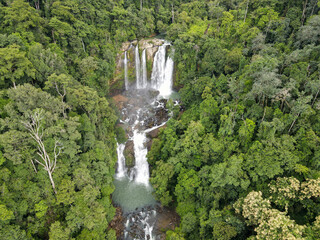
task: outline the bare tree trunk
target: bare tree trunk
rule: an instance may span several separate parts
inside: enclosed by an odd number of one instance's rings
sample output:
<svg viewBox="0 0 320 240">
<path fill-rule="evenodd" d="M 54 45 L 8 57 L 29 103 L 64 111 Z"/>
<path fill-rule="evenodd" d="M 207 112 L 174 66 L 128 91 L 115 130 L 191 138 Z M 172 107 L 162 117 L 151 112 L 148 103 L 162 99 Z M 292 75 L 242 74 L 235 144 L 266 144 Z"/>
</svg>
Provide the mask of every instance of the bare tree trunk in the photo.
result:
<svg viewBox="0 0 320 240">
<path fill-rule="evenodd" d="M 308 0 L 306 0 L 303 6 L 303 10 L 301 19 L 301 23 L 303 26 L 306 17 L 305 12 L 306 14 L 306 9 L 308 2 Z"/>
<path fill-rule="evenodd" d="M 55 194 L 57 194 L 57 192 L 55 188 L 55 184 L 53 180 L 51 171 L 48 171 L 49 178 L 51 182 L 52 186 L 53 189 Z"/>
<path fill-rule="evenodd" d="M 312 103 L 312 107 L 313 107 L 317 98 L 320 91 L 320 88 L 319 88 L 316 94 Z"/>
<path fill-rule="evenodd" d="M 82 45 L 84 52 L 86 52 L 85 45 L 82 38 L 81 39 Z"/>
<path fill-rule="evenodd" d="M 54 30 L 51 31 L 52 35 L 52 38 L 54 43 L 56 43 L 56 41 L 54 35 Z"/>
<path fill-rule="evenodd" d="M 245 23 L 247 15 L 249 3 L 250 0 L 247 1 L 246 11 L 245 9 L 244 23 Z"/>
<path fill-rule="evenodd" d="M 40 8 L 40 1 L 38 0 L 39 1 L 35 1 L 35 7 L 38 11 Z"/>
<path fill-rule="evenodd" d="M 314 10 L 317 5 L 317 0 L 316 0 L 314 5 L 312 9 L 312 11 L 310 16 L 312 16 L 314 12 Z"/>
<path fill-rule="evenodd" d="M 261 122 L 263 122 L 265 117 L 266 112 L 266 108 L 265 106 L 264 111 L 263 117 Z"/>
<path fill-rule="evenodd" d="M 25 127 L 29 132 L 31 137 L 37 142 L 38 146 L 38 151 L 37 153 L 40 158 L 40 160 L 35 159 L 35 163 L 36 162 L 41 165 L 48 174 L 54 193 L 56 194 L 55 184 L 52 175 L 55 169 L 58 156 L 60 155 L 62 147 L 61 146 L 58 141 L 55 142 L 54 151 L 53 149 L 54 160 L 50 159 L 50 157 L 48 154 L 44 144 L 42 140 L 43 134 L 41 124 L 43 117 L 42 111 L 40 110 L 29 116 L 31 120 L 27 122 L 23 122 L 23 123 Z M 32 163 L 36 172 L 37 173 L 36 169 L 32 160 L 31 161 Z M 57 151 L 58 148 L 58 153 Z"/>
<path fill-rule="evenodd" d="M 66 114 L 66 109 L 64 103 L 65 105 L 64 101 L 64 97 L 66 96 L 66 90 L 63 86 L 63 95 L 60 91 L 57 83 L 55 81 L 55 87 L 58 94 L 60 95 L 62 103 L 62 109 L 64 118 L 66 119 L 67 115 Z"/>
<path fill-rule="evenodd" d="M 33 166 L 35 172 L 37 173 L 37 170 L 35 166 L 33 161 L 31 159 L 31 162 Z"/>
<path fill-rule="evenodd" d="M 172 23 L 174 23 L 174 8 L 173 4 L 171 4 L 172 6 Z"/>
<path fill-rule="evenodd" d="M 300 114 L 299 113 L 291 125 L 289 129 L 288 134 L 289 134 L 296 122 L 299 117 Z"/>
<path fill-rule="evenodd" d="M 204 35 L 207 35 L 210 25 L 210 22 L 207 26 L 207 28 L 204 33 Z"/>
</svg>

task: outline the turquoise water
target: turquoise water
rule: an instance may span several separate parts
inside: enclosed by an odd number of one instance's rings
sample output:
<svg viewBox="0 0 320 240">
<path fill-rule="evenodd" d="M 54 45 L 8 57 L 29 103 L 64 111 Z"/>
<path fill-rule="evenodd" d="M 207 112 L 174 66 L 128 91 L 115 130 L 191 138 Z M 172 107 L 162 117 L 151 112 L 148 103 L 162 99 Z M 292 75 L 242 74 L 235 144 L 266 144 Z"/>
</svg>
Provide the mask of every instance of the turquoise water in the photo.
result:
<svg viewBox="0 0 320 240">
<path fill-rule="evenodd" d="M 151 186 L 146 186 L 143 184 L 138 184 L 133 181 L 130 182 L 128 178 L 124 176 L 124 178 L 114 180 L 115 188 L 113 195 L 113 200 L 115 203 L 120 205 L 122 209 L 125 213 L 133 211 L 137 208 L 140 208 L 148 206 L 155 206 L 156 202 L 152 194 L 153 190 Z"/>
</svg>

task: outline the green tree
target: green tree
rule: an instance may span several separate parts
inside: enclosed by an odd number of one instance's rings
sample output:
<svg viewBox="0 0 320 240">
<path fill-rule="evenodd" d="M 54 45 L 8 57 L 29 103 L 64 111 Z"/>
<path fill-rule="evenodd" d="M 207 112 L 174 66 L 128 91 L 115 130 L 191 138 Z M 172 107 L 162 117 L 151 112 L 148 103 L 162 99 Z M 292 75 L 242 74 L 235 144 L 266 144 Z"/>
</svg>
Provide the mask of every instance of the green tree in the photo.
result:
<svg viewBox="0 0 320 240">
<path fill-rule="evenodd" d="M 4 15 L 2 25 L 6 31 L 6 32 L 11 33 L 18 32 L 22 37 L 22 38 L 26 39 L 30 42 L 34 41 L 38 37 L 42 37 L 42 33 L 44 21 L 39 15 L 37 11 L 33 8 L 28 3 L 23 0 L 14 0 L 8 6 L 3 8 Z"/>
<path fill-rule="evenodd" d="M 8 81 L 12 83 L 15 88 L 17 83 L 21 83 L 26 82 L 27 77 L 35 78 L 35 71 L 31 62 L 25 57 L 26 53 L 19 50 L 19 48 L 17 45 L 13 45 L 6 48 L 1 48 L 0 51 L 0 86 L 5 87 L 9 87 L 10 85 Z"/>
</svg>

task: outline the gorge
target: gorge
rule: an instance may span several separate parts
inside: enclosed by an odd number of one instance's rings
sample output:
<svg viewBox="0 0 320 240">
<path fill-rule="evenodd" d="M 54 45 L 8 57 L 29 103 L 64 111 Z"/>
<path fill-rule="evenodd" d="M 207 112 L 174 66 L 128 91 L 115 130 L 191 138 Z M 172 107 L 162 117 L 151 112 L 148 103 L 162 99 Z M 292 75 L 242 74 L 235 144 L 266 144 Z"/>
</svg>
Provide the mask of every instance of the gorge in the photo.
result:
<svg viewBox="0 0 320 240">
<path fill-rule="evenodd" d="M 113 197 L 113 201 L 121 207 L 125 217 L 125 228 L 123 236 L 124 239 L 159 239 L 154 230 L 155 224 L 157 217 L 157 203 L 152 195 L 153 189 L 149 182 L 149 167 L 146 156 L 151 142 L 147 135 L 151 132 L 163 126 L 169 118 L 169 113 L 165 106 L 167 100 L 173 92 L 172 87 L 174 62 L 169 54 L 169 48 L 173 54 L 170 44 L 162 40 L 148 40 L 148 42 L 144 41 L 136 42 L 124 45 L 120 60 L 125 91 L 122 93 L 124 100 L 119 108 L 121 112 L 121 125 L 125 129 L 128 139 L 126 143 L 118 144 L 117 149 L 118 158 L 117 169 L 114 183 L 116 187 Z M 132 73 L 135 73 L 134 78 Z"/>
</svg>

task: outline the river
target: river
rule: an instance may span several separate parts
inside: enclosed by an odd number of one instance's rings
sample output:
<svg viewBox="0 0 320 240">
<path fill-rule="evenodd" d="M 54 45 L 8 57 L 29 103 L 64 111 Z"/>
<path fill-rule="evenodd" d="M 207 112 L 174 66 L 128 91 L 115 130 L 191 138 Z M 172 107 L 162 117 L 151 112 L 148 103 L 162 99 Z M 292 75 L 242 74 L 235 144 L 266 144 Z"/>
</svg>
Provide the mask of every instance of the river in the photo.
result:
<svg viewBox="0 0 320 240">
<path fill-rule="evenodd" d="M 128 142 L 124 144 L 118 144 L 117 149 L 118 159 L 117 170 L 114 182 L 116 188 L 113 194 L 113 201 L 121 207 L 125 218 L 125 229 L 123 235 L 123 239 L 128 240 L 138 239 L 155 240 L 159 238 L 154 230 L 157 217 L 157 203 L 152 194 L 153 189 L 149 181 L 150 176 L 149 167 L 147 160 L 148 144 L 151 140 L 147 138 L 147 133 L 165 124 L 169 117 L 168 112 L 165 107 L 166 100 L 172 95 L 172 80 L 174 64 L 173 60 L 167 53 L 167 48 L 171 45 L 165 41 L 158 49 L 154 56 L 151 79 L 147 79 L 147 73 L 146 52 L 144 48 L 140 57 L 138 43 L 135 47 L 135 65 L 136 83 L 131 86 L 128 82 L 128 65 L 127 52 L 125 52 L 123 61 L 124 67 L 125 91 L 123 94 L 127 100 L 121 109 L 121 122 L 125 128 L 128 136 Z M 132 145 L 134 163 L 130 168 L 126 166 L 125 148 L 131 144 Z"/>
</svg>

